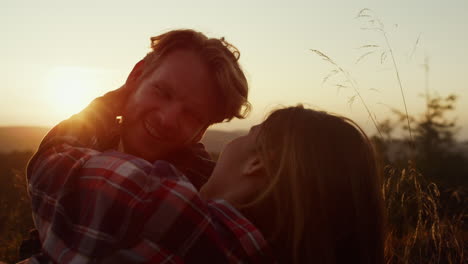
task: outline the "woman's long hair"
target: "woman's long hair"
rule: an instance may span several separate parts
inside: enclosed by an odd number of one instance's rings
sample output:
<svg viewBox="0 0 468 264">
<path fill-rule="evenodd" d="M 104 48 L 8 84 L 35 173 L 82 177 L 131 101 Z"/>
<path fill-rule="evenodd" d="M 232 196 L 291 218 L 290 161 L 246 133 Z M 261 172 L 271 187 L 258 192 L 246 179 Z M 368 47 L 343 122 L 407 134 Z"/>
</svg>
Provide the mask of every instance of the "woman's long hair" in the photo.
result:
<svg viewBox="0 0 468 264">
<path fill-rule="evenodd" d="M 281 263 L 383 263 L 383 208 L 380 187 L 380 172 L 373 147 L 366 135 L 354 122 L 346 118 L 297 106 L 278 110 L 272 113 L 262 125 L 257 141 L 258 152 L 263 162 L 269 183 L 263 192 L 258 195 L 244 210 L 261 229 L 277 254 Z"/>
</svg>

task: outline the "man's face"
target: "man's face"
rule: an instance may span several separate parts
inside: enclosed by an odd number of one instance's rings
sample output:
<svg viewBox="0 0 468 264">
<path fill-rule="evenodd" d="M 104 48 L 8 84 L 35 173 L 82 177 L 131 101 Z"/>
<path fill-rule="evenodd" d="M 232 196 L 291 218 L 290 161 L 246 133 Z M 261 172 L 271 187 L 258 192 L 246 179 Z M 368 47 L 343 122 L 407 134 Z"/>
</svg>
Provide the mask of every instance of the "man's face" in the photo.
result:
<svg viewBox="0 0 468 264">
<path fill-rule="evenodd" d="M 125 152 L 138 156 L 150 161 L 164 158 L 181 148 L 199 141 L 207 128 L 217 116 L 217 109 L 216 84 L 207 67 L 199 57 L 191 51 L 183 50 L 176 50 L 166 55 L 162 60 L 157 68 L 143 80 L 128 100 L 125 108 L 122 135 L 122 141 Z"/>
</svg>

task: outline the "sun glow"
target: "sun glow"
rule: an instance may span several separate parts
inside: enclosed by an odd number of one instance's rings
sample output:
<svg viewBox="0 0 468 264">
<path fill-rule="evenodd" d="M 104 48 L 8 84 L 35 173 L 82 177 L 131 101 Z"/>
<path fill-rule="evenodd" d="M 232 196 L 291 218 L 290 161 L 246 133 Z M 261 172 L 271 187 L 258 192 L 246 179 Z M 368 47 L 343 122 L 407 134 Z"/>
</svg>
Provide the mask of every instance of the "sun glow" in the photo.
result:
<svg viewBox="0 0 468 264">
<path fill-rule="evenodd" d="M 98 89 L 98 84 L 97 75 L 95 71 L 87 69 L 75 67 L 59 67 L 51 71 L 48 77 L 48 85 L 51 110 L 53 110 L 58 118 L 63 119 L 70 117 L 72 115 L 77 113 L 87 106 L 91 101 L 95 97 L 99 94 Z"/>
</svg>

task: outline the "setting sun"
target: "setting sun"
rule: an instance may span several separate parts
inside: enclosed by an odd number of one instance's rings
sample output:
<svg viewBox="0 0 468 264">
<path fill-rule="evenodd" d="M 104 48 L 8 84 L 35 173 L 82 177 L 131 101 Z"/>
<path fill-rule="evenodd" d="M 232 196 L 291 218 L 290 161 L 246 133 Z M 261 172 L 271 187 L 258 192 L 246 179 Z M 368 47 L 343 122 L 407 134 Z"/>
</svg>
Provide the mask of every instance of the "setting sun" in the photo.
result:
<svg viewBox="0 0 468 264">
<path fill-rule="evenodd" d="M 93 98 L 97 96 L 98 85 L 95 73 L 91 70 L 74 67 L 60 67 L 51 71 L 48 77 L 48 86 L 51 108 L 55 111 L 57 115 L 64 119 L 80 111 L 90 103 Z"/>
</svg>

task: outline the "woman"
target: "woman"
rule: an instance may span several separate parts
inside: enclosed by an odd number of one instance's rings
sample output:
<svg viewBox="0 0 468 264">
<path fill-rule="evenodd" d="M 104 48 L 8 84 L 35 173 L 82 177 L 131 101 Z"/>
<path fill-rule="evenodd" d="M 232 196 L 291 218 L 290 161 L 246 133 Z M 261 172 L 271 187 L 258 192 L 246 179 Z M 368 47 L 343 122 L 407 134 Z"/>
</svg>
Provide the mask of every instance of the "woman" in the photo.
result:
<svg viewBox="0 0 468 264">
<path fill-rule="evenodd" d="M 200 192 L 203 199 L 224 199 L 238 209 L 258 227 L 275 253 L 280 263 L 383 263 L 383 212 L 378 165 L 372 146 L 365 134 L 356 124 L 349 119 L 296 106 L 275 111 L 260 125 L 253 127 L 248 135 L 236 139 L 227 146 L 221 155 L 212 175 Z"/>
<path fill-rule="evenodd" d="M 374 151 L 367 137 L 352 120 L 296 106 L 275 111 L 261 124 L 252 128 L 246 136 L 239 137 L 226 146 L 210 178 L 198 192 L 191 182 L 168 161 L 149 162 L 140 158 L 113 150 L 99 151 L 80 137 L 79 133 L 54 136 L 47 147 L 36 153 L 28 166 L 28 185 L 35 223 L 40 235 L 43 253 L 32 258 L 29 262 L 88 263 L 227 263 L 383 263 L 383 223 L 379 173 Z M 54 129 L 60 132 L 62 124 Z"/>
</svg>

